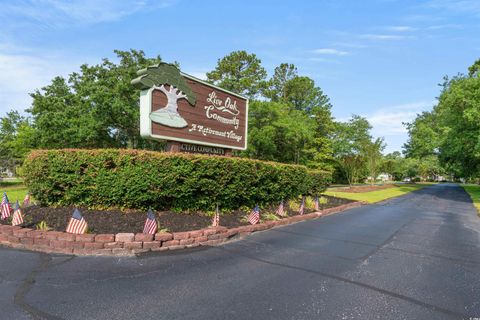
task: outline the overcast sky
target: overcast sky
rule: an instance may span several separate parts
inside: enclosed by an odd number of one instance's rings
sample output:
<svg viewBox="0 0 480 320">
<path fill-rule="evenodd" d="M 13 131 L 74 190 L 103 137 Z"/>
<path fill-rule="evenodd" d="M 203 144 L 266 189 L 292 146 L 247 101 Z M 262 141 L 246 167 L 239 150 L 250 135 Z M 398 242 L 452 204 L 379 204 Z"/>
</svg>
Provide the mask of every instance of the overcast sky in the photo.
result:
<svg viewBox="0 0 480 320">
<path fill-rule="evenodd" d="M 333 114 L 337 119 L 346 120 L 353 114 L 365 115 L 374 127 L 373 135 L 386 137 L 387 152 L 400 150 L 407 137 L 402 122 L 412 120 L 418 112 L 431 109 L 439 92 L 438 84 L 444 75 L 454 75 L 467 69 L 480 55 L 480 0 L 431 0 L 427 1 L 387 0 L 316 1 L 246 0 L 239 1 L 211 0 L 104 1 L 96 0 L 61 1 L 53 0 L 12 1 L 0 0 L 0 117 L 10 109 L 25 110 L 31 103 L 28 93 L 47 84 L 55 75 L 66 75 L 77 70 L 81 63 L 99 63 L 102 57 L 112 58 L 114 49 L 143 49 L 149 57 L 159 54 L 165 62 L 178 61 L 184 72 L 200 77 L 214 68 L 218 59 L 235 50 L 245 50 L 257 54 L 270 75 L 281 62 L 295 63 L 301 75 L 312 77 L 330 98 L 333 105 Z"/>
</svg>

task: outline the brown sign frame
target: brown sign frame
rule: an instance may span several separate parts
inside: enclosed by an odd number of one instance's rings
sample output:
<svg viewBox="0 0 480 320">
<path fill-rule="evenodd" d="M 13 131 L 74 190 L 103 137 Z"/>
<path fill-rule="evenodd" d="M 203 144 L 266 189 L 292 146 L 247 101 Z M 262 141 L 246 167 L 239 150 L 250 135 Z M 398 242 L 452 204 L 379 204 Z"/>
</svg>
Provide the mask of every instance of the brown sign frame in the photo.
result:
<svg viewBox="0 0 480 320">
<path fill-rule="evenodd" d="M 173 129 L 158 123 L 153 123 L 149 116 L 152 111 L 153 103 L 153 91 L 159 88 L 154 87 L 140 91 L 140 133 L 142 137 L 159 140 L 175 141 L 192 144 L 240 150 L 244 150 L 247 148 L 248 138 L 248 121 L 249 99 L 245 97 L 206 82 L 188 74 L 180 72 L 180 75 L 188 80 L 200 83 L 198 84 L 206 86 L 216 91 L 220 91 L 223 95 L 232 96 L 245 101 L 245 116 L 241 127 L 245 128 L 243 134 L 243 145 L 234 145 L 226 143 L 213 143 L 196 137 L 188 138 L 181 138 L 165 134 L 154 134 L 152 127 L 155 125 L 157 127 L 164 127 L 166 131 Z M 199 103 L 197 100 L 196 106 L 197 108 Z"/>
</svg>

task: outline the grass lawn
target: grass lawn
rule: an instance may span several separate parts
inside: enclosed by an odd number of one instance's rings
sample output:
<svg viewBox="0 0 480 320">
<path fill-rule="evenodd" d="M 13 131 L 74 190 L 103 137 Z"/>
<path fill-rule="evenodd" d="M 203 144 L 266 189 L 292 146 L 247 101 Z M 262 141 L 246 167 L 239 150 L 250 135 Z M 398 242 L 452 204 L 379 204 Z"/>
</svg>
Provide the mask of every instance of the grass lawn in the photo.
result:
<svg viewBox="0 0 480 320">
<path fill-rule="evenodd" d="M 375 203 L 387 199 L 403 195 L 413 191 L 418 190 L 432 184 L 406 184 L 404 185 L 395 185 L 394 187 L 390 188 L 367 192 L 358 193 L 340 192 L 337 190 L 332 189 L 328 189 L 325 193 L 327 195 L 343 198 L 360 201 L 364 201 L 368 203 Z"/>
<path fill-rule="evenodd" d="M 480 185 L 461 185 L 470 196 L 474 204 L 474 205 L 477 209 L 479 216 L 480 214 Z"/>
<path fill-rule="evenodd" d="M 15 180 L 13 181 L 0 181 L 0 197 L 3 196 L 3 193 L 6 192 L 10 203 L 14 203 L 18 200 L 21 205 L 27 193 L 27 189 L 21 180 Z"/>
</svg>

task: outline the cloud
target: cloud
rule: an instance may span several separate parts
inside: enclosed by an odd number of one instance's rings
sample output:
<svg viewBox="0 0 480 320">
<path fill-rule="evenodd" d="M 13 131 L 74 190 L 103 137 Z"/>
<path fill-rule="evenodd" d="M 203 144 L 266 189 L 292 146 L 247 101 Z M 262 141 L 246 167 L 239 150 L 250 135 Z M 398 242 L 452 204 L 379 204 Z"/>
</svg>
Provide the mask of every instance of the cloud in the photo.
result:
<svg viewBox="0 0 480 320">
<path fill-rule="evenodd" d="M 426 110 L 430 110 L 435 103 L 435 101 L 419 101 L 410 103 L 388 107 L 382 107 L 371 114 L 366 116 L 367 119 L 372 126 L 372 135 L 375 137 L 384 137 L 387 144 L 387 146 L 383 153 L 388 153 L 401 150 L 403 145 L 408 140 L 408 133 L 403 123 L 413 121 L 418 114 Z"/>
<path fill-rule="evenodd" d="M 33 52 L 28 49 L 6 44 L 0 45 L 0 116 L 12 109 L 22 111 L 30 106 L 31 100 L 29 93 L 46 85 L 56 76 L 60 75 L 65 76 L 74 71 L 71 66 L 78 66 L 88 58 L 84 57 L 78 58 L 70 57 L 66 57 L 64 53 L 51 53 L 41 52 L 37 50 Z"/>
<path fill-rule="evenodd" d="M 69 1 L 53 0 L 25 0 L 27 1 L 14 2 L 2 4 L 2 9 L 0 13 L 0 17 L 16 23 L 24 24 L 26 22 L 17 20 L 27 20 L 35 26 L 39 24 L 50 27 L 61 27 L 75 25 L 86 25 L 119 20 L 124 17 L 135 13 L 142 10 L 150 10 L 170 6 L 176 2 L 173 0 L 145 1 L 135 0 L 124 1 L 110 0 L 73 0 Z"/>
<path fill-rule="evenodd" d="M 310 61 L 315 62 L 329 63 L 334 64 L 339 64 L 340 62 L 340 61 L 332 59 L 330 59 L 319 57 L 312 57 L 307 59 Z"/>
<path fill-rule="evenodd" d="M 360 49 L 367 48 L 368 46 L 364 44 L 357 43 L 351 42 L 335 42 L 334 45 L 336 46 L 350 48 L 356 49 Z"/>
<path fill-rule="evenodd" d="M 366 116 L 373 128 L 374 135 L 378 136 L 402 134 L 407 132 L 402 123 L 411 121 L 415 118 L 417 114 L 425 110 L 429 109 L 434 105 L 435 101 L 419 101 L 395 106 L 380 108 L 372 114 Z"/>
<path fill-rule="evenodd" d="M 385 28 L 386 30 L 394 32 L 412 32 L 417 30 L 418 29 L 410 26 L 390 26 Z"/>
<path fill-rule="evenodd" d="M 412 36 L 395 35 L 387 34 L 364 34 L 360 35 L 360 38 L 370 40 L 402 40 L 410 38 L 412 38 Z"/>
<path fill-rule="evenodd" d="M 342 56 L 350 54 L 348 52 L 335 49 L 331 48 L 319 48 L 321 49 L 316 49 L 311 51 L 316 54 L 327 55 L 333 55 Z"/>
</svg>

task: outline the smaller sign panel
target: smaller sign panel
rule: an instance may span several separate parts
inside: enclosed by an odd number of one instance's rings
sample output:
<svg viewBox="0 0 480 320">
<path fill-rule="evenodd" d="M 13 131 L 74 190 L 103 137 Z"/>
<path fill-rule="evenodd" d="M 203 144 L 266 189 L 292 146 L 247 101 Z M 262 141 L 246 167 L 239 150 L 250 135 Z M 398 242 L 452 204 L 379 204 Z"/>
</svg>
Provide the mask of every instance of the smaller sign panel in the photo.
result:
<svg viewBox="0 0 480 320">
<path fill-rule="evenodd" d="M 171 65 L 165 64 L 159 65 L 138 71 L 139 77 L 133 80 L 133 84 L 142 89 L 140 100 L 140 127 L 141 135 L 149 138 L 174 141 L 223 148 L 245 150 L 247 146 L 248 99 L 239 95 L 220 88 L 181 72 Z M 189 150 L 183 150 L 187 152 L 196 152 Z M 176 75 L 175 69 L 179 72 Z"/>
<path fill-rule="evenodd" d="M 189 153 L 198 153 L 202 154 L 219 155 L 225 155 L 225 149 L 223 148 L 208 146 L 197 145 L 184 143 L 181 143 L 180 146 L 179 151 Z"/>
</svg>

